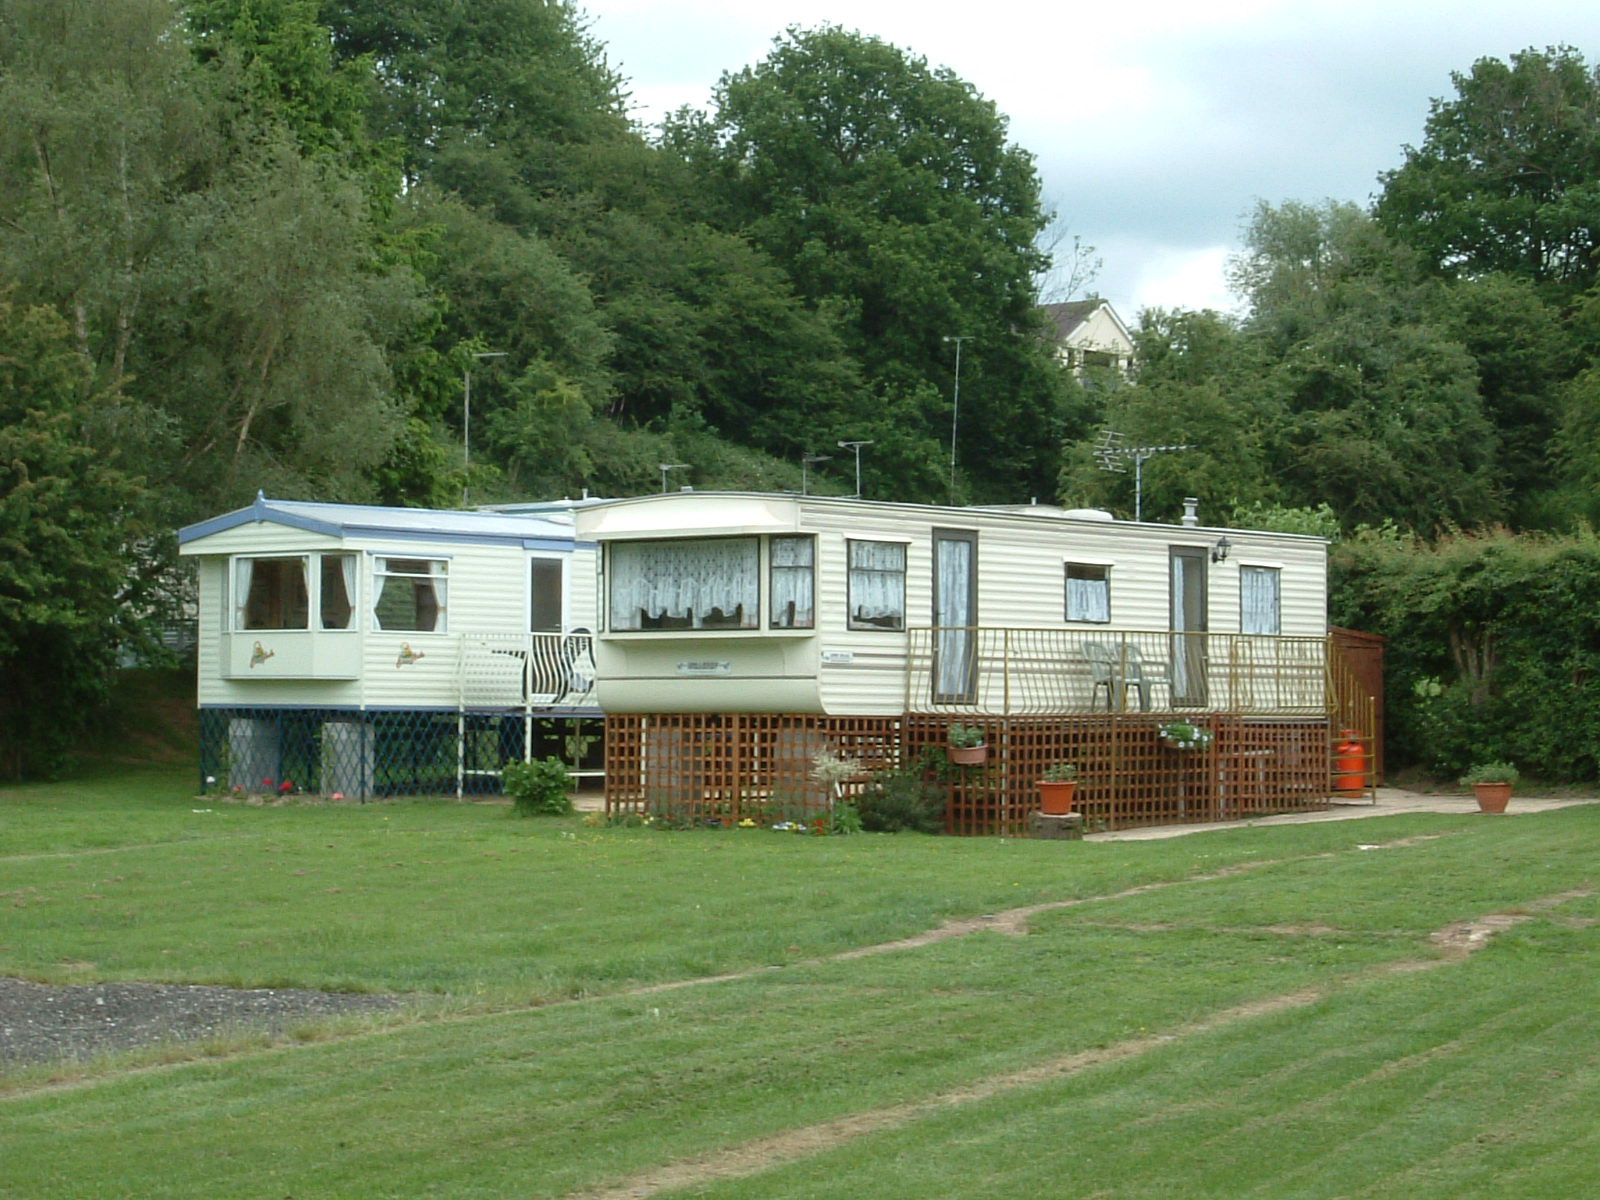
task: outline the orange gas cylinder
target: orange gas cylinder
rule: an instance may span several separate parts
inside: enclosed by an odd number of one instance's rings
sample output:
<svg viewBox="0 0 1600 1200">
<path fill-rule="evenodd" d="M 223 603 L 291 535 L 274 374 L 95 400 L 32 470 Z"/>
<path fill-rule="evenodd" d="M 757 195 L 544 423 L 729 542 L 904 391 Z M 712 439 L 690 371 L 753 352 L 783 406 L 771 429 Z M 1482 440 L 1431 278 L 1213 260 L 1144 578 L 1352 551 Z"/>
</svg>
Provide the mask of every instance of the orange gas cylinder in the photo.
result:
<svg viewBox="0 0 1600 1200">
<path fill-rule="evenodd" d="M 1342 796 L 1362 796 L 1366 789 L 1366 771 L 1367 755 L 1358 732 L 1347 729 L 1341 732 L 1345 740 L 1335 748 L 1335 791 Z"/>
</svg>

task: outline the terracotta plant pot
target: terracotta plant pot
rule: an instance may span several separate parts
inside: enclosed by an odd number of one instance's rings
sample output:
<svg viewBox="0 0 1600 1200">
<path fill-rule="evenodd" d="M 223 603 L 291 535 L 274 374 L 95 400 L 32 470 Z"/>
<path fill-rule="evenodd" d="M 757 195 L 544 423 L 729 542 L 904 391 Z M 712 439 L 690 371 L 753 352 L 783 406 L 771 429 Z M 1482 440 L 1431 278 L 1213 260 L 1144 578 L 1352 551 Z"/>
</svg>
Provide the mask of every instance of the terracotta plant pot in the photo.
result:
<svg viewBox="0 0 1600 1200">
<path fill-rule="evenodd" d="M 1077 785 L 1077 781 L 1047 781 L 1041 780 L 1036 783 L 1040 795 L 1041 811 L 1048 815 L 1066 815 L 1071 813 Z"/>
<path fill-rule="evenodd" d="M 1508 783 L 1483 782 L 1472 784 L 1480 811 L 1487 813 L 1504 813 L 1512 791 L 1512 785 Z"/>
<path fill-rule="evenodd" d="M 984 744 L 979 745 L 967 747 L 951 745 L 947 746 L 947 755 L 950 762 L 955 765 L 969 766 L 982 765 L 988 760 L 988 747 Z"/>
</svg>

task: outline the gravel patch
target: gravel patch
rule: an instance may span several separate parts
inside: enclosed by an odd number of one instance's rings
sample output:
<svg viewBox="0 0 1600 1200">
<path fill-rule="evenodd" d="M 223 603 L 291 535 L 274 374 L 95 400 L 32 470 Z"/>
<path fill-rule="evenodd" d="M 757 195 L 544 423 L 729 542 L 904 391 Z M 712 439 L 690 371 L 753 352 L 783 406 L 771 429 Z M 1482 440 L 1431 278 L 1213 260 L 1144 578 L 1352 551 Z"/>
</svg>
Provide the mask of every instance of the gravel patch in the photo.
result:
<svg viewBox="0 0 1600 1200">
<path fill-rule="evenodd" d="M 278 1035 L 308 1021 L 347 1014 L 390 1011 L 405 1004 L 403 996 L 328 992 L 297 989 L 238 989 L 210 986 L 135 983 L 108 983 L 78 986 L 40 984 L 11 978 L 0 978 L 0 1066 L 16 1066 L 78 1059 L 165 1043 L 193 1042 L 220 1034 L 254 1030 Z"/>
</svg>

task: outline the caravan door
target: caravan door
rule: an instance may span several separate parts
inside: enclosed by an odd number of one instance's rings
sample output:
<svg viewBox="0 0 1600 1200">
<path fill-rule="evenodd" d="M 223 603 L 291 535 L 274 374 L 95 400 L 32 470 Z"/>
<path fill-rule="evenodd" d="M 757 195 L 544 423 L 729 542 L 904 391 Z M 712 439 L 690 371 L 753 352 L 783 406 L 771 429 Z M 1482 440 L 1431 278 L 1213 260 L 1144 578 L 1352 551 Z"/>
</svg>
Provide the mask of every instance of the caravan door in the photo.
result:
<svg viewBox="0 0 1600 1200">
<path fill-rule="evenodd" d="M 1170 568 L 1171 672 L 1173 704 L 1179 706 L 1204 706 L 1207 702 L 1207 550 L 1202 547 L 1171 547 L 1169 553 Z"/>
<path fill-rule="evenodd" d="M 967 704 L 977 700 L 977 531 L 936 529 L 933 536 L 933 622 L 935 626 L 932 701 L 936 704 Z"/>
</svg>

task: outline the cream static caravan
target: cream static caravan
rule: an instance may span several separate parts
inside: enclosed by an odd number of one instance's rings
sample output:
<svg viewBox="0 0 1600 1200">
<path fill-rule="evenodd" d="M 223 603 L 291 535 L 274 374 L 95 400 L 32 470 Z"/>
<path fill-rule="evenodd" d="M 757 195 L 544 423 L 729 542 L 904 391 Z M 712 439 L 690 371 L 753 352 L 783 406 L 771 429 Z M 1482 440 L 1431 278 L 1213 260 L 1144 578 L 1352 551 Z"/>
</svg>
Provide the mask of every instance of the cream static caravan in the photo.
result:
<svg viewBox="0 0 1600 1200">
<path fill-rule="evenodd" d="M 1326 541 L 1316 537 L 1202 526 L 1191 512 L 1178 524 L 1120 522 L 1101 512 L 1044 506 L 944 507 L 810 496 L 680 492 L 582 505 L 574 510 L 578 539 L 599 545 L 601 622 L 596 645 L 599 702 L 608 713 L 805 713 L 859 716 L 958 711 L 1004 715 L 1120 709 L 1210 711 L 1261 708 L 1266 685 L 1277 708 L 1297 676 L 1308 694 L 1293 698 L 1301 711 L 1322 707 L 1321 682 L 1296 666 L 1302 650 L 1319 674 L 1326 632 Z M 1097 659 L 1113 646 L 1109 666 Z"/>
<path fill-rule="evenodd" d="M 497 791 L 499 762 L 535 751 L 537 718 L 596 716 L 590 638 L 595 614 L 593 546 L 576 540 L 570 517 L 292 502 L 258 497 L 253 505 L 180 530 L 180 553 L 196 560 L 198 580 L 198 698 L 202 719 L 202 772 L 219 785 L 257 791 L 267 784 L 359 796 L 397 791 Z"/>
</svg>

